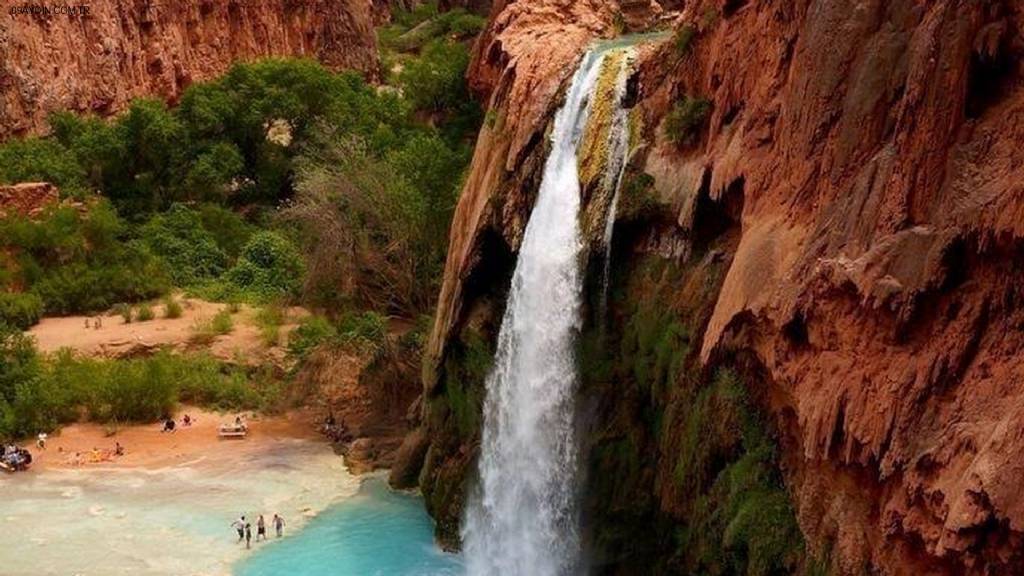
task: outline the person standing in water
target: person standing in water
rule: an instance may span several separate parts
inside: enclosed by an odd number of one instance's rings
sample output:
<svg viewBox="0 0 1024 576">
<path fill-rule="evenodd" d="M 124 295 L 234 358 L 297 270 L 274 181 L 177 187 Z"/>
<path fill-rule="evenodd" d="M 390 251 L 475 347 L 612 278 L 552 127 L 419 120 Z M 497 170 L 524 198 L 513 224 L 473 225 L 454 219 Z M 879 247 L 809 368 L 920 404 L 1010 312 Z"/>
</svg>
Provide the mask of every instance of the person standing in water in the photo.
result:
<svg viewBox="0 0 1024 576">
<path fill-rule="evenodd" d="M 266 527 L 264 518 L 261 513 L 258 518 L 257 525 L 257 535 L 256 539 L 258 542 L 262 536 L 262 540 L 266 540 Z"/>
<path fill-rule="evenodd" d="M 282 517 L 275 513 L 272 522 L 276 531 L 276 535 L 279 539 L 282 536 L 284 521 Z"/>
<path fill-rule="evenodd" d="M 252 535 L 251 528 L 251 524 L 247 522 L 245 525 L 245 538 L 247 550 L 251 548 L 251 541 Z"/>
<path fill-rule="evenodd" d="M 231 526 L 235 528 L 238 534 L 238 542 L 242 541 L 245 535 L 245 529 L 246 523 L 244 515 L 241 515 L 240 518 L 232 523 Z"/>
</svg>

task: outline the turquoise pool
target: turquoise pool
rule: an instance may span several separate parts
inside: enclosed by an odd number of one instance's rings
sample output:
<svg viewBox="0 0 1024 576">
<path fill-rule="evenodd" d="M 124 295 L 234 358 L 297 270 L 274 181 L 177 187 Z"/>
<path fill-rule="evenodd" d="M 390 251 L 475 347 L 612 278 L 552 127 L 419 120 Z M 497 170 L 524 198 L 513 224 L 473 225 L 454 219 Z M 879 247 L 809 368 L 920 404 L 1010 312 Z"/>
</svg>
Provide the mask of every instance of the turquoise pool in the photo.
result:
<svg viewBox="0 0 1024 576">
<path fill-rule="evenodd" d="M 441 551 L 433 544 L 431 520 L 424 510 L 422 500 L 417 496 L 391 491 L 380 478 L 370 478 L 364 482 L 356 495 L 330 507 L 308 523 L 297 533 L 259 547 L 237 565 L 235 576 L 366 576 L 371 575 L 404 576 L 455 576 L 465 573 L 459 557 Z"/>
</svg>

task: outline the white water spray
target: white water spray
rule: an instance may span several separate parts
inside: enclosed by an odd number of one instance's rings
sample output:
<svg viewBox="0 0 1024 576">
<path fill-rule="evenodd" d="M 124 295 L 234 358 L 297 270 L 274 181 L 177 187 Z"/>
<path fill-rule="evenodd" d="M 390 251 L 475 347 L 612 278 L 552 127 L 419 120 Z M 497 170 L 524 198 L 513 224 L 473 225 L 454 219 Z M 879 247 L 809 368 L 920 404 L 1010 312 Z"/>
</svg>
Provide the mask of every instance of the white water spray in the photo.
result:
<svg viewBox="0 0 1024 576">
<path fill-rule="evenodd" d="M 538 197 L 524 235 L 499 336 L 494 368 L 488 378 L 480 463 L 480 490 L 470 498 L 462 533 L 468 572 L 472 575 L 531 576 L 565 576 L 578 570 L 580 542 L 576 501 L 578 456 L 574 427 L 574 401 L 577 379 L 574 351 L 575 335 L 580 328 L 582 277 L 579 258 L 582 247 L 579 230 L 580 184 L 577 169 L 577 150 L 589 111 L 588 101 L 598 78 L 605 51 L 597 48 L 586 54 L 574 77 L 563 108 L 556 115 L 550 154 L 546 162 Z"/>
</svg>

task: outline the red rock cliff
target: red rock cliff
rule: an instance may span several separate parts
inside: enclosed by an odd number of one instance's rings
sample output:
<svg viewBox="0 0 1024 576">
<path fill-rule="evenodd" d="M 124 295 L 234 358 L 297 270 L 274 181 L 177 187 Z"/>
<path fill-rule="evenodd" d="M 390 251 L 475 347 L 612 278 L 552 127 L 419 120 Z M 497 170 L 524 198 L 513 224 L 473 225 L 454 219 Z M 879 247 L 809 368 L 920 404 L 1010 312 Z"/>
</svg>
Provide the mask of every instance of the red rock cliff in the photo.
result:
<svg viewBox="0 0 1024 576">
<path fill-rule="evenodd" d="M 89 6 L 88 14 L 12 14 L 8 11 L 22 3 L 6 2 L 0 22 L 0 138 L 46 131 L 46 115 L 54 110 L 67 109 L 104 115 L 120 111 L 134 97 L 152 95 L 174 100 L 189 83 L 220 75 L 236 60 L 272 56 L 302 56 L 315 58 L 334 68 L 353 68 L 375 77 L 378 66 L 370 0 L 249 0 L 245 1 L 181 0 L 167 1 L 89 0 L 67 4 Z"/>
<path fill-rule="evenodd" d="M 770 409 L 783 435 L 784 469 L 802 530 L 815 548 L 833 543 L 834 564 L 840 574 L 1024 574 L 1024 373 L 1024 137 L 1023 2 L 1016 0 L 921 2 L 906 0 L 756 2 L 725 0 L 685 3 L 677 28 L 692 25 L 695 39 L 682 53 L 671 41 L 640 57 L 640 103 L 649 147 L 642 162 L 665 205 L 675 208 L 680 235 L 692 229 L 698 197 L 741 205 L 741 236 L 702 342 L 702 359 L 711 364 L 722 352 L 742 350 L 755 354 L 768 374 Z M 495 122 L 481 134 L 473 169 L 456 214 L 444 286 L 424 376 L 429 394 L 452 333 L 469 314 L 468 281 L 488 258 L 481 231 L 497 229 L 514 251 L 536 183 L 535 156 L 558 91 L 589 38 L 608 33 L 613 17 L 605 2 L 498 2 L 489 29 L 478 43 L 471 81 L 489 100 Z M 706 97 L 714 107 L 695 144 L 684 148 L 667 142 L 659 123 L 682 95 Z"/>
</svg>

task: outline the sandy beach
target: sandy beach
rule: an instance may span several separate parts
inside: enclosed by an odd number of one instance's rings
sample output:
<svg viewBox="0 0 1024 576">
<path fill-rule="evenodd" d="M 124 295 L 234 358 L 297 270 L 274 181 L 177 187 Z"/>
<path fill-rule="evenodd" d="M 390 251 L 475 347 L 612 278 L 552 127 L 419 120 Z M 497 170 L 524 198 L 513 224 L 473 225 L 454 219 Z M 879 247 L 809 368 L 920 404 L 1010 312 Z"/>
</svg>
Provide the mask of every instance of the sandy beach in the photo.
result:
<svg viewBox="0 0 1024 576">
<path fill-rule="evenodd" d="M 281 416 L 264 416 L 249 412 L 217 413 L 183 405 L 178 411 L 176 418 L 177 426 L 175 432 L 162 432 L 162 423 L 123 426 L 114 431 L 103 425 L 88 423 L 80 423 L 67 426 L 47 439 L 45 450 L 39 450 L 33 441 L 22 444 L 33 453 L 33 470 L 100 467 L 105 468 L 141 467 L 148 468 L 159 468 L 219 459 L 231 459 L 242 453 L 264 450 L 268 445 L 283 439 L 320 440 L 316 430 L 315 416 L 310 411 L 295 411 Z M 218 424 L 232 422 L 238 414 L 250 425 L 250 434 L 243 440 L 220 439 L 217 433 Z M 119 457 L 113 455 L 116 441 L 126 449 L 124 455 Z M 192 426 L 182 426 L 182 419 L 186 413 L 194 420 Z"/>
<path fill-rule="evenodd" d="M 247 416 L 252 433 L 244 440 L 219 440 L 215 432 L 219 422 L 234 420 L 234 415 L 183 408 L 178 414 L 179 429 L 173 433 L 162 433 L 159 424 L 125 427 L 110 437 L 103 425 L 75 424 L 49 439 L 45 452 L 31 447 L 36 462 L 29 472 L 0 475 L 0 523 L 7 536 L 0 550 L 0 574 L 7 576 L 87 576 L 130 575 L 216 576 L 232 574 L 234 563 L 252 552 L 239 543 L 229 523 L 246 513 L 255 528 L 256 515 L 280 513 L 287 521 L 286 538 L 328 506 L 357 493 L 360 480 L 346 472 L 342 459 L 317 435 L 310 414 L 302 412 L 272 417 Z M 113 450 L 115 440 L 125 446 L 125 456 L 91 460 L 93 450 Z M 185 412 L 197 419 L 193 427 L 179 427 Z"/>
</svg>

